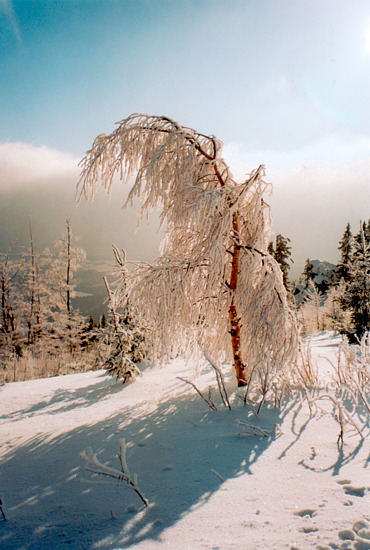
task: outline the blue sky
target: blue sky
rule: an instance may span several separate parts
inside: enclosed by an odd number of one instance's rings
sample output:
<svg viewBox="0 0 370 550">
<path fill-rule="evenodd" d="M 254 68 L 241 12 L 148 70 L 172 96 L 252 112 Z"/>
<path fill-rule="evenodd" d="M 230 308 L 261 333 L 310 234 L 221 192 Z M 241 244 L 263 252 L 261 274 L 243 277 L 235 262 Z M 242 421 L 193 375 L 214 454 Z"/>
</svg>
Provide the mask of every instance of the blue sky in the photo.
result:
<svg viewBox="0 0 370 550">
<path fill-rule="evenodd" d="M 113 130 L 115 122 L 134 112 L 165 114 L 204 133 L 214 134 L 225 143 L 225 155 L 237 177 L 241 178 L 262 162 L 266 165 L 268 180 L 274 184 L 275 192 L 271 200 L 276 230 L 290 237 L 299 263 L 305 257 L 326 256 L 333 261 L 346 222 L 351 221 L 355 228 L 360 218 L 368 219 L 370 214 L 370 3 L 366 0 L 106 0 L 0 0 L 0 160 L 7 167 L 0 176 L 0 191 L 17 179 L 17 185 L 43 178 L 52 173 L 50 151 L 55 151 L 57 172 L 62 157 L 72 163 L 83 156 L 97 134 Z M 22 169 L 24 162 L 19 156 L 19 141 L 36 157 Z M 42 177 L 36 175 L 46 161 L 48 168 Z M 70 169 L 71 184 L 78 173 Z"/>
</svg>

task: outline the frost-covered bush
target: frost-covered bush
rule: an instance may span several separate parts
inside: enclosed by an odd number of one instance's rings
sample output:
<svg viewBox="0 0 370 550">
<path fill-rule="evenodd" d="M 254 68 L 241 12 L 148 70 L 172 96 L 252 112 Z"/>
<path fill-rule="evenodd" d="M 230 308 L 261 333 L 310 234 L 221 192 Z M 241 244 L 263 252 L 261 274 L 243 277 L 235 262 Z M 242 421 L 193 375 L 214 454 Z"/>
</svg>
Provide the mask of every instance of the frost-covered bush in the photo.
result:
<svg viewBox="0 0 370 550">
<path fill-rule="evenodd" d="M 138 364 L 150 358 L 150 326 L 132 306 L 129 300 L 127 289 L 128 272 L 125 266 L 125 252 L 122 256 L 114 245 L 113 249 L 117 264 L 116 278 L 113 291 L 110 287 L 106 276 L 104 280 L 108 295 L 108 301 L 110 316 L 105 326 L 100 328 L 94 333 L 97 338 L 98 364 L 106 369 L 108 374 L 125 382 L 141 374 L 139 369 Z"/>
</svg>

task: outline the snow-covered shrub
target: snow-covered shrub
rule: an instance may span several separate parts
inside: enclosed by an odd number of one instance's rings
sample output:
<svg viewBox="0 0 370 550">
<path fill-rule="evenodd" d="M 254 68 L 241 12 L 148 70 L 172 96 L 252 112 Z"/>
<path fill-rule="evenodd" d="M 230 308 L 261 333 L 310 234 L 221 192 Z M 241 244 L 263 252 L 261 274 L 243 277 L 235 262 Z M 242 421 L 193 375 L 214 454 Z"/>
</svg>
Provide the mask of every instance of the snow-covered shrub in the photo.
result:
<svg viewBox="0 0 370 550">
<path fill-rule="evenodd" d="M 348 339 L 344 337 L 339 347 L 336 362 L 326 357 L 325 358 L 331 365 L 332 369 L 331 380 L 319 379 L 317 366 L 311 355 L 311 342 L 301 343 L 301 359 L 297 364 L 296 372 L 300 375 L 294 379 L 302 389 L 309 405 L 311 417 L 315 416 L 316 412 L 322 408 L 324 402 L 332 404 L 332 413 L 340 425 L 340 430 L 337 443 L 343 443 L 344 432 L 346 428 L 354 429 L 363 440 L 363 429 L 370 420 L 370 334 L 366 333 L 357 346 L 349 344 Z"/>
<path fill-rule="evenodd" d="M 304 389 L 318 387 L 319 383 L 318 372 L 317 366 L 312 357 L 311 348 L 311 341 L 305 341 L 301 339 L 299 347 L 299 356 L 297 360 L 296 367 L 294 373 L 294 382 L 300 384 Z"/>
<path fill-rule="evenodd" d="M 334 365 L 333 379 L 341 393 L 348 395 L 356 400 L 361 399 L 370 415 L 370 332 L 364 334 L 360 342 L 356 345 L 350 345 L 347 339 L 344 339 L 343 343 L 340 348 L 337 365 Z"/>
<path fill-rule="evenodd" d="M 107 373 L 125 382 L 132 379 L 141 374 L 138 364 L 150 358 L 150 326 L 132 306 L 127 293 L 127 282 L 129 275 L 125 265 L 125 252 L 120 253 L 117 247 L 113 246 L 117 267 L 115 274 L 114 289 L 110 288 L 107 278 L 104 279 L 108 295 L 108 301 L 110 316 L 105 326 L 97 329 L 94 333 L 97 339 L 98 364 L 106 369 Z"/>
<path fill-rule="evenodd" d="M 301 321 L 303 334 L 310 334 L 324 330 L 323 308 L 322 306 L 324 298 L 313 282 L 309 280 L 309 285 L 306 291 L 304 302 L 299 309 L 298 319 Z"/>
<path fill-rule="evenodd" d="M 348 333 L 353 328 L 351 311 L 343 308 L 343 302 L 344 304 L 346 289 L 343 281 L 336 286 L 331 287 L 326 294 L 325 300 L 322 306 L 322 313 L 323 325 L 326 330 L 331 330 L 341 334 Z"/>
<path fill-rule="evenodd" d="M 92 370 L 97 357 L 94 352 L 87 352 L 80 350 L 72 354 L 66 351 L 55 354 L 51 354 L 45 351 L 39 350 L 25 350 L 20 357 L 16 355 L 8 358 L 0 364 L 2 368 L 2 381 L 6 383 L 51 377 L 85 371 Z"/>
</svg>

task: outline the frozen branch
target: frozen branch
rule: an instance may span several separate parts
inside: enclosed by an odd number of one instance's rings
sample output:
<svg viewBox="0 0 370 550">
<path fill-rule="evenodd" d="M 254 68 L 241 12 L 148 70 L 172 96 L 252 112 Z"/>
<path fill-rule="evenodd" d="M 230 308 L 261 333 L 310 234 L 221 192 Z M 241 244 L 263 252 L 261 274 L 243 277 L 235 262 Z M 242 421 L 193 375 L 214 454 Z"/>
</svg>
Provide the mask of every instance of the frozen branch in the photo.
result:
<svg viewBox="0 0 370 550">
<path fill-rule="evenodd" d="M 267 437 L 272 434 L 266 430 L 253 425 L 243 420 L 237 420 L 237 424 L 239 425 L 239 436 L 249 436 L 251 435 Z"/>
<path fill-rule="evenodd" d="M 100 462 L 90 446 L 79 454 L 81 458 L 92 466 L 87 468 L 87 470 L 95 474 L 104 476 L 118 480 L 117 481 L 116 485 L 131 489 L 138 495 L 146 507 L 150 504 L 137 485 L 137 479 L 136 475 L 130 476 L 130 475 L 126 460 L 126 448 L 125 439 L 120 439 L 120 449 L 118 456 L 121 467 L 120 471 Z M 97 480 L 88 480 L 93 483 Z"/>
<path fill-rule="evenodd" d="M 216 411 L 217 409 L 216 405 L 213 402 L 210 398 L 211 397 L 206 398 L 193 382 L 190 381 L 181 377 L 176 377 L 180 380 L 187 384 L 191 385 L 200 396 L 207 404 L 211 410 Z"/>
<path fill-rule="evenodd" d="M 205 357 L 210 364 L 214 370 L 216 374 L 216 378 L 220 395 L 224 405 L 227 406 L 230 411 L 231 407 L 227 392 L 225 387 L 224 378 L 221 370 L 211 358 L 207 352 L 204 352 Z"/>
<path fill-rule="evenodd" d="M 5 512 L 4 505 L 4 503 L 2 497 L 0 497 L 0 511 L 2 515 L 4 521 L 8 520 L 7 519 Z"/>
</svg>

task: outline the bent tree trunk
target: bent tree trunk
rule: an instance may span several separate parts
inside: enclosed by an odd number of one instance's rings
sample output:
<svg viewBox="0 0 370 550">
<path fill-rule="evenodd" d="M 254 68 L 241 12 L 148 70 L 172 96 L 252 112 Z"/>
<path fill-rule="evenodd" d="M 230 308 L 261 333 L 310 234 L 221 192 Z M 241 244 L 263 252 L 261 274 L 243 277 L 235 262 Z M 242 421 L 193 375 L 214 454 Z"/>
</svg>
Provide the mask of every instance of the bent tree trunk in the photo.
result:
<svg viewBox="0 0 370 550">
<path fill-rule="evenodd" d="M 208 136 L 186 127 L 167 117 L 133 114 L 119 123 L 111 134 L 98 136 L 82 161 L 82 169 L 77 196 L 93 199 L 99 183 L 110 193 L 116 173 L 125 184 L 135 177 L 126 202 L 131 204 L 136 197 L 141 199 L 141 216 L 161 204 L 161 221 L 167 225 L 160 257 L 152 264 L 138 263 L 130 275 L 130 296 L 133 302 L 153 323 L 153 341 L 156 357 L 164 362 L 176 354 L 191 355 L 195 348 L 220 359 L 232 360 L 238 385 L 245 385 L 256 364 L 271 365 L 278 370 L 293 358 L 296 344 L 294 319 L 288 307 L 279 267 L 267 250 L 270 226 L 269 216 L 265 215 L 267 206 L 262 197 L 268 185 L 263 181 L 264 167 L 260 166 L 242 183 L 236 183 L 222 155 L 222 142 L 213 136 Z"/>
<path fill-rule="evenodd" d="M 231 344 L 233 356 L 233 360 L 238 387 L 246 385 L 247 381 L 245 375 L 245 371 L 246 365 L 243 363 L 241 355 L 241 341 L 240 320 L 238 314 L 234 295 L 238 285 L 239 263 L 240 247 L 239 224 L 237 212 L 233 212 L 232 219 L 233 247 L 231 253 L 232 258 L 231 265 L 231 271 L 230 280 L 228 285 L 232 294 L 231 301 L 229 308 L 229 331 L 231 339 Z M 221 187 L 225 185 L 218 171 L 216 166 L 214 167 L 216 175 Z"/>
</svg>

